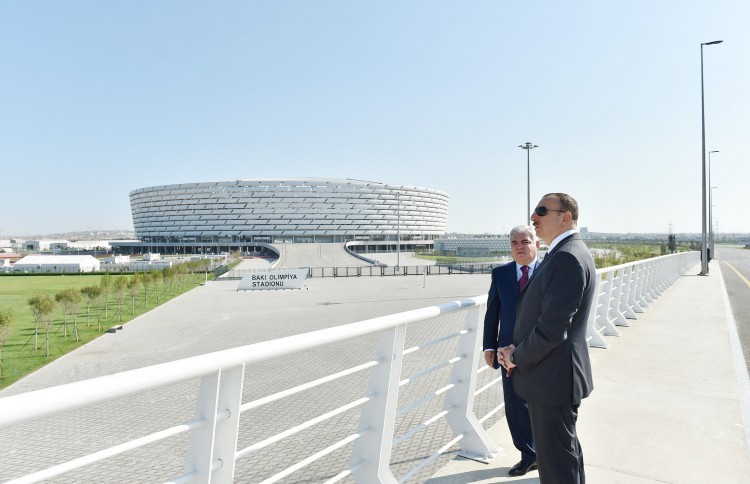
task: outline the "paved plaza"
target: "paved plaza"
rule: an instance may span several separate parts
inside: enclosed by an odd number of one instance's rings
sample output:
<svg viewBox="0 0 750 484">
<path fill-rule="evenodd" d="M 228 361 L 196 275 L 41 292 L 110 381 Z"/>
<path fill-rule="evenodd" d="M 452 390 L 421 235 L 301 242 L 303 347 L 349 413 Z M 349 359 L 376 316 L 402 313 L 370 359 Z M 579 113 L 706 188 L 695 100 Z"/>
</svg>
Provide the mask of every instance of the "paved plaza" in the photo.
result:
<svg viewBox="0 0 750 484">
<path fill-rule="evenodd" d="M 444 275 L 423 277 L 417 276 L 322 278 L 308 279 L 303 290 L 253 292 L 236 290 L 239 280 L 209 282 L 126 324 L 122 331 L 106 335 L 67 355 L 0 392 L 0 397 L 224 349 L 278 338 L 484 294 L 489 286 L 489 275 Z M 0 431 L 1 451 L 5 457 L 0 462 L 0 481 L 27 471 L 36 470 L 191 419 L 198 382 L 190 382 Z M 248 369 L 243 401 L 248 401 L 369 360 L 374 353 L 375 338 L 365 338 L 255 365 Z M 366 388 L 366 375 L 361 375 L 243 414 L 240 430 L 240 448 L 343 404 L 362 397 Z M 163 482 L 181 473 L 186 441 L 183 435 L 57 478 L 54 482 Z M 257 482 L 356 430 L 359 414 L 353 411 L 334 422 L 295 436 L 291 442 L 270 446 L 268 450 L 238 461 L 236 482 Z M 399 476 L 450 439 L 447 427 L 434 424 L 426 432 L 394 449 L 393 469 Z M 287 478 L 284 482 L 322 482 L 347 467 L 349 446 L 329 458 Z M 399 407 L 447 383 L 447 373 L 440 373 L 403 388 Z M 461 323 L 454 317 L 444 317 L 429 323 L 409 325 L 406 346 L 433 338 L 436 325 Z M 396 432 L 398 436 L 436 412 L 441 401 L 400 418 Z M 435 364 L 437 354 L 422 350 L 406 359 L 403 376 Z M 481 416 L 501 401 L 498 386 L 476 400 L 477 411 Z M 416 475 L 411 482 L 422 482 L 453 457 L 450 452 Z M 503 417 L 501 411 L 487 424 Z M 491 379 L 491 371 L 482 374 Z"/>
</svg>

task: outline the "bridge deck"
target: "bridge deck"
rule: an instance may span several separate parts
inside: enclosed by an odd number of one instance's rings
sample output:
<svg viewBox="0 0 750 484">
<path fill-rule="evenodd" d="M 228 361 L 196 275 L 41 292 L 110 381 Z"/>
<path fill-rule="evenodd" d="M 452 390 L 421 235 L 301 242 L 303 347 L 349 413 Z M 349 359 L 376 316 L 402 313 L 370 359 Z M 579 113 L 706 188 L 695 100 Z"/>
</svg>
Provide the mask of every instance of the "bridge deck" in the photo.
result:
<svg viewBox="0 0 750 484">
<path fill-rule="evenodd" d="M 723 285 L 719 264 L 712 263 L 710 277 L 693 276 L 701 269 L 698 265 L 673 285 L 627 328 L 622 328 L 621 338 L 612 338 L 609 350 L 592 349 L 595 391 L 581 404 L 578 426 L 586 467 L 587 481 L 595 483 L 741 483 L 750 480 L 749 438 L 750 434 L 750 398 L 747 373 L 731 314 L 725 306 Z M 496 483 L 518 481 L 528 484 L 539 483 L 537 471 L 518 478 L 509 478 L 506 471 L 521 458 L 510 439 L 506 424 L 503 420 L 490 429 L 493 438 L 504 450 L 490 465 L 462 459 L 453 460 L 427 482 L 433 484 Z"/>
</svg>

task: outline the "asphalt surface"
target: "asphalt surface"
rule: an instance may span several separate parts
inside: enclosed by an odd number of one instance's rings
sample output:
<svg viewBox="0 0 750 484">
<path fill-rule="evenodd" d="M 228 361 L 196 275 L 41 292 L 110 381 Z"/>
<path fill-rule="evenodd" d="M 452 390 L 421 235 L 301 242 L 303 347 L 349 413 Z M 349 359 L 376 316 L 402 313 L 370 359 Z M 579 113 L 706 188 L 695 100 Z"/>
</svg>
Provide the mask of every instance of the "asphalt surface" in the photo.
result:
<svg viewBox="0 0 750 484">
<path fill-rule="evenodd" d="M 716 246 L 717 258 L 709 264 L 709 278 L 712 268 L 719 264 L 737 327 L 740 343 L 748 370 L 750 370 L 750 249 L 730 248 Z"/>
</svg>

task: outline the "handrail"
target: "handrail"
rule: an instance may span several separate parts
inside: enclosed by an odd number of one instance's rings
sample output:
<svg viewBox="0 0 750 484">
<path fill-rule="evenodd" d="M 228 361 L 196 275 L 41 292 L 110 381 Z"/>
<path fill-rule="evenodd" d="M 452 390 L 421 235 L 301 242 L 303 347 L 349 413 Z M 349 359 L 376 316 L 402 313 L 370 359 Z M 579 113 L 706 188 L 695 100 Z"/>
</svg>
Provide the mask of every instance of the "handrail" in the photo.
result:
<svg viewBox="0 0 750 484">
<path fill-rule="evenodd" d="M 455 443 L 459 443 L 462 454 L 479 459 L 490 459 L 498 451 L 480 424 L 502 408 L 502 403 L 480 419 L 474 415 L 473 398 L 499 382 L 499 377 L 477 390 L 476 375 L 486 370 L 481 358 L 482 320 L 481 308 L 486 305 L 487 296 L 483 295 L 307 333 L 215 352 L 91 379 L 0 398 L 0 429 L 143 392 L 193 380 L 200 380 L 195 416 L 180 424 L 18 478 L 18 482 L 36 482 L 148 444 L 178 433 L 189 432 L 190 440 L 185 461 L 185 473 L 174 478 L 171 482 L 233 482 L 236 460 L 304 429 L 319 425 L 328 419 L 354 408 L 362 408 L 359 430 L 268 478 L 267 482 L 274 482 L 349 444 L 354 444 L 349 462 L 330 482 L 350 475 L 359 482 L 398 482 L 390 470 L 391 450 L 407 439 L 415 438 L 432 423 L 443 419 L 454 432 L 450 441 L 400 477 L 399 482 L 408 479 Z M 597 270 L 594 305 L 589 320 L 588 337 L 590 346 L 606 348 L 608 343 L 603 336 L 619 335 L 617 326 L 626 326 L 698 260 L 698 252 L 664 256 Z M 247 368 L 270 359 L 369 335 L 379 335 L 376 354 L 358 365 L 246 403 L 241 402 L 243 382 L 248 378 Z M 238 450 L 239 417 L 244 412 L 356 373 L 370 370 L 369 385 L 365 394 L 356 399 Z M 406 325 L 422 324 L 447 315 L 460 315 L 460 329 L 450 328 L 448 332 L 405 348 Z M 457 342 L 451 353 L 444 352 L 428 367 L 405 376 L 401 374 L 404 358 L 449 340 Z M 443 409 L 394 438 L 396 417 L 443 396 Z M 399 387 L 429 376 L 434 387 L 400 408 L 398 402 Z M 444 370 L 451 373 L 447 381 L 431 376 Z"/>
</svg>

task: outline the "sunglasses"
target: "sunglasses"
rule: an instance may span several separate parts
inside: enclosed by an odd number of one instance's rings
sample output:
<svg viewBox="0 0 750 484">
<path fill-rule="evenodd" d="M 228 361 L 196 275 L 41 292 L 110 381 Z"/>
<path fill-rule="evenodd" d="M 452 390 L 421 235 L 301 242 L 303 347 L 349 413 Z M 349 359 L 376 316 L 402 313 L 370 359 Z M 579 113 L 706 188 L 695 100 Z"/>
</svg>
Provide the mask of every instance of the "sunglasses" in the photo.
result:
<svg viewBox="0 0 750 484">
<path fill-rule="evenodd" d="M 567 212 L 564 210 L 549 209 L 546 207 L 542 206 L 538 206 L 534 209 L 534 213 L 539 216 L 542 217 L 547 215 L 549 211 L 553 211 L 563 213 Z"/>
</svg>

